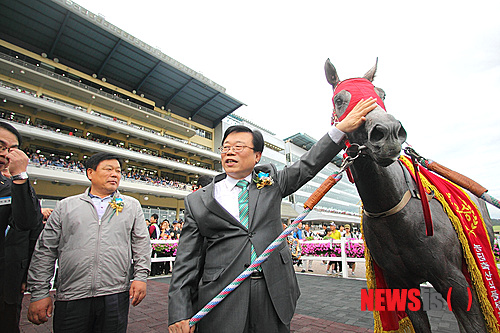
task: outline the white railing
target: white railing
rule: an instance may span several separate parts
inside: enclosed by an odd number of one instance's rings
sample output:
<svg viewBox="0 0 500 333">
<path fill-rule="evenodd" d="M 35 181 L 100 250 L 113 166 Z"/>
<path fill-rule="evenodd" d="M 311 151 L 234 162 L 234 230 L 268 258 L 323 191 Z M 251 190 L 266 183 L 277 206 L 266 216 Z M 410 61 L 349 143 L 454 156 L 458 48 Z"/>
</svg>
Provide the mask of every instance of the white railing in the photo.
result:
<svg viewBox="0 0 500 333">
<path fill-rule="evenodd" d="M 343 237 L 339 240 L 331 239 L 325 240 L 299 241 L 302 247 L 307 244 L 327 244 L 332 251 L 336 244 L 340 244 L 340 256 L 315 256 L 303 255 L 299 258 L 302 260 L 315 260 L 340 261 L 342 266 L 342 277 L 347 278 L 348 276 L 348 262 L 365 262 L 365 258 L 351 257 L 347 256 L 346 246 L 348 243 L 355 244 L 364 244 L 363 240 L 349 239 Z"/>
<path fill-rule="evenodd" d="M 342 277 L 347 278 L 348 276 L 348 262 L 365 262 L 365 258 L 347 257 L 346 245 L 349 243 L 354 244 L 363 244 L 363 240 L 347 239 L 343 237 L 341 240 L 336 240 L 332 239 L 328 240 L 322 240 L 304 241 L 300 240 L 300 243 L 302 246 L 306 244 L 328 244 L 329 248 L 332 249 L 334 248 L 336 244 L 340 244 L 340 257 L 336 256 L 332 257 L 328 256 L 301 256 L 300 260 L 319 260 L 336 261 L 340 261 L 342 265 Z M 152 262 L 167 262 L 165 261 L 174 262 L 176 257 L 158 257 L 156 252 L 151 259 Z M 176 240 L 151 240 L 151 244 L 175 244 L 179 242 Z"/>
<path fill-rule="evenodd" d="M 159 257 L 158 258 L 157 253 L 154 253 L 152 259 L 151 257 L 151 262 L 164 262 L 168 261 L 173 262 L 175 261 L 175 257 Z M 152 238 L 151 243 L 151 245 L 158 244 L 177 244 L 178 242 L 178 240 L 153 240 Z"/>
</svg>

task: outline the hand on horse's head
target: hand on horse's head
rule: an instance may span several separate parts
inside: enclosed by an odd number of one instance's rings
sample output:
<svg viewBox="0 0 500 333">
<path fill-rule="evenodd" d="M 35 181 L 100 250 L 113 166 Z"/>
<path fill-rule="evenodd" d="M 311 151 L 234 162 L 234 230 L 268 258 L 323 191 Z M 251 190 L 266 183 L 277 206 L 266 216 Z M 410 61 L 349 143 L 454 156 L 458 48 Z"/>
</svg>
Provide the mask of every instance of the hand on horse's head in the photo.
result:
<svg viewBox="0 0 500 333">
<path fill-rule="evenodd" d="M 358 103 L 340 123 L 336 124 L 336 127 L 344 133 L 348 133 L 352 132 L 362 125 L 366 120 L 365 116 L 371 111 L 377 107 L 376 99 L 371 97 L 365 100 L 361 99 Z"/>
</svg>

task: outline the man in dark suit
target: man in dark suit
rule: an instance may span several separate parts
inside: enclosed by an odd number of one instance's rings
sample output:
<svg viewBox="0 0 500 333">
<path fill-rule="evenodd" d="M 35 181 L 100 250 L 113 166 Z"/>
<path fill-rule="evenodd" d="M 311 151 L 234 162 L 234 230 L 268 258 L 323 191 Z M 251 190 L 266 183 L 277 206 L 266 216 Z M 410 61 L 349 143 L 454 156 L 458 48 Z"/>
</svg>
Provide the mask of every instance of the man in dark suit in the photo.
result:
<svg viewBox="0 0 500 333">
<path fill-rule="evenodd" d="M 18 327 L 19 323 L 23 296 L 26 289 L 27 273 L 31 257 L 38 237 L 42 229 L 43 224 L 40 224 L 39 228 L 29 231 L 18 231 L 13 228 L 10 229 L 5 237 L 5 262 L 6 266 L 4 286 L 4 292 L 5 302 L 12 311 L 16 309 L 16 326 Z M 13 331 L 19 333 L 19 329 Z"/>
<path fill-rule="evenodd" d="M 42 222 L 40 206 L 34 191 L 29 183 L 27 173 L 28 157 L 19 149 L 21 142 L 21 137 L 17 130 L 9 124 L 0 121 L 0 323 L 2 332 L 19 332 L 18 324 L 19 320 L 18 307 L 18 299 L 21 293 L 22 273 L 14 270 L 13 263 L 21 258 L 20 264 L 28 255 L 28 245 L 20 247 L 15 236 L 19 231 L 23 230 L 27 233 L 31 230 L 39 230 L 42 226 Z M 6 237 L 12 240 L 13 244 L 7 248 Z"/>
<path fill-rule="evenodd" d="M 264 144 L 263 135 L 244 126 L 231 126 L 226 130 L 220 150 L 222 163 L 225 173 L 216 176 L 211 184 L 187 196 L 185 200 L 185 223 L 179 243 L 169 294 L 169 332 L 194 332 L 194 326 L 189 329 L 189 319 L 252 263 L 252 252 L 259 256 L 265 249 L 282 231 L 280 204 L 282 199 L 296 191 L 316 175 L 341 149 L 340 143 L 345 133 L 353 131 L 365 121 L 364 116 L 376 106 L 372 99 L 359 103 L 343 121 L 335 126 L 294 164 L 279 171 L 272 165 L 255 166 L 261 159 Z M 289 332 L 290 324 L 300 292 L 291 260 L 291 255 L 286 243 L 282 243 L 255 272 L 198 323 L 198 332 L 238 333 L 243 332 Z M 266 177 L 262 172 L 272 179 L 271 183 L 259 189 L 256 185 L 256 179 Z"/>
</svg>

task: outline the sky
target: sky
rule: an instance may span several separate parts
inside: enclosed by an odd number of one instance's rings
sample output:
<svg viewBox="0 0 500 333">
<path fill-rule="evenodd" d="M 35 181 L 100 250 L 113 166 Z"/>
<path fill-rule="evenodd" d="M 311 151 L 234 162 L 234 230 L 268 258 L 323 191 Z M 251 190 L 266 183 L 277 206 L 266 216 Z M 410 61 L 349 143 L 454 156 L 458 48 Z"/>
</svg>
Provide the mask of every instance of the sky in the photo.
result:
<svg viewBox="0 0 500 333">
<path fill-rule="evenodd" d="M 421 1 L 413 3 L 402 1 L 248 1 L 78 0 L 78 4 L 96 14 L 102 14 L 108 21 L 226 88 L 226 93 L 247 105 L 234 112 L 273 132 L 282 139 L 300 132 L 319 139 L 329 128 L 332 109 L 332 89 L 325 79 L 324 62 L 329 57 L 341 79 L 363 76 L 379 58 L 377 75 L 373 83 L 386 91 L 386 110 L 400 120 L 409 135 L 407 141 L 420 154 L 468 177 L 483 185 L 493 197 L 500 199 L 500 178 L 496 173 L 500 167 L 500 38 L 500 1 Z M 500 218 L 500 209 L 488 205 L 492 218 Z"/>
</svg>

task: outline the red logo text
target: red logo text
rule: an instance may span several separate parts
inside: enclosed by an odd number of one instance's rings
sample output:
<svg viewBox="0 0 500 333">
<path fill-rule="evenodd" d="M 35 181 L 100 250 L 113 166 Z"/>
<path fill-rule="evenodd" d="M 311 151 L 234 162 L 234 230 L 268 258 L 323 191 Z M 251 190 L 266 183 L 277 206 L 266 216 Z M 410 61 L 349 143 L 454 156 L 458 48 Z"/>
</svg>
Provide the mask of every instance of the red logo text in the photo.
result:
<svg viewBox="0 0 500 333">
<path fill-rule="evenodd" d="M 361 289 L 361 311 L 403 311 L 407 310 L 412 311 L 425 310 L 423 311 L 447 309 L 452 312 L 451 301 L 451 296 L 452 288 L 450 287 L 446 296 L 446 300 L 437 292 L 429 288 L 422 288 L 422 292 L 418 289 L 414 288 L 410 289 Z M 467 288 L 469 299 L 467 311 L 470 310 L 472 302 L 471 288 Z"/>
</svg>

